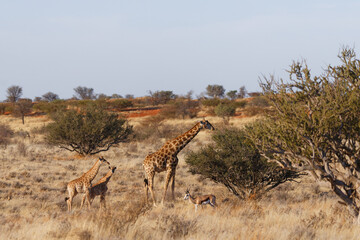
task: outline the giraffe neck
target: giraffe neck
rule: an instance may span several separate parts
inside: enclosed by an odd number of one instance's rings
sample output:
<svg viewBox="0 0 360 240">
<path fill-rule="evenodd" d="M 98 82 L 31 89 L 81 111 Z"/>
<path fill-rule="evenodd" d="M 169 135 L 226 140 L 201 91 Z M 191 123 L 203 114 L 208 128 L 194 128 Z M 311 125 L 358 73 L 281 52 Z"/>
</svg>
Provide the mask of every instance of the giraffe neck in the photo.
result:
<svg viewBox="0 0 360 240">
<path fill-rule="evenodd" d="M 99 161 L 98 159 L 97 161 L 89 171 L 84 174 L 85 177 L 91 182 L 96 176 L 99 170 L 101 163 L 100 159 Z"/>
<path fill-rule="evenodd" d="M 99 183 L 103 183 L 103 182 L 107 184 L 110 179 L 111 178 L 113 173 L 111 169 L 104 177 L 99 180 Z"/>
<path fill-rule="evenodd" d="M 183 134 L 172 140 L 171 143 L 173 143 L 175 145 L 175 149 L 174 153 L 179 153 L 194 137 L 200 132 L 201 128 L 201 123 L 197 123 L 195 126 Z"/>
</svg>

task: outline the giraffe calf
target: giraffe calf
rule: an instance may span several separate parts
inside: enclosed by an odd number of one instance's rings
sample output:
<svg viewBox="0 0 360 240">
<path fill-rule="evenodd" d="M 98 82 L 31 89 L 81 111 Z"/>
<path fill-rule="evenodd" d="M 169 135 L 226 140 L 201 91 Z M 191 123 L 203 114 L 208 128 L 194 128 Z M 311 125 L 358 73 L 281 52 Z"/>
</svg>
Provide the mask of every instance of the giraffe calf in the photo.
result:
<svg viewBox="0 0 360 240">
<path fill-rule="evenodd" d="M 111 167 L 109 166 L 110 169 L 106 175 L 102 178 L 95 184 L 90 188 L 89 199 L 90 197 L 90 200 L 91 204 L 96 196 L 100 196 L 100 207 L 101 209 L 103 204 L 105 209 L 106 207 L 105 196 L 108 189 L 107 184 L 112 176 L 116 169 L 116 167 Z"/>
<path fill-rule="evenodd" d="M 80 177 L 76 179 L 69 182 L 67 186 L 69 197 L 66 197 L 65 200 L 67 203 L 68 207 L 68 211 L 70 212 L 72 207 L 72 201 L 75 196 L 79 193 L 84 193 L 80 208 L 81 209 L 85 201 L 85 199 L 87 200 L 88 208 L 90 209 L 89 191 L 92 186 L 91 183 L 92 181 L 96 176 L 102 163 L 107 163 L 110 167 L 110 163 L 105 159 L 101 156 L 95 163 L 91 169 Z"/>
</svg>

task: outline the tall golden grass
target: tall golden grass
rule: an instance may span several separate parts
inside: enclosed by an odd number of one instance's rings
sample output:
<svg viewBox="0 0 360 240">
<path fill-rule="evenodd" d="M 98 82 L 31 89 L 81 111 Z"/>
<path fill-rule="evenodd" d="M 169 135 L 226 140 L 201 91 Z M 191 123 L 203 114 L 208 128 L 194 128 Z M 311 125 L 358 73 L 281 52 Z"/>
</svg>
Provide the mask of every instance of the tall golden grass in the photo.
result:
<svg viewBox="0 0 360 240">
<path fill-rule="evenodd" d="M 190 174 L 184 160 L 184 156 L 189 149 L 194 150 L 211 141 L 209 132 L 202 131 L 179 155 L 180 162 L 177 169 L 175 202 L 169 198 L 165 204 L 155 207 L 145 204 L 144 198 L 142 161 L 148 152 L 153 151 L 167 139 L 158 139 L 156 143 L 151 141 L 123 143 L 103 154 L 111 164 L 117 166 L 117 170 L 108 184 L 107 208 L 104 212 L 99 210 L 99 198 L 95 199 L 91 209 L 79 209 L 81 196 L 76 196 L 73 203 L 73 211 L 68 214 L 65 200 L 67 183 L 89 169 L 96 160 L 97 156 L 82 158 L 64 150 L 44 144 L 41 132 L 36 130 L 48 122 L 47 118 L 33 119 L 26 119 L 25 125 L 20 124 L 22 120 L 1 116 L 0 123 L 8 123 L 14 131 L 29 131 L 30 137 L 16 135 L 8 146 L 0 148 L 1 169 L 0 182 L 0 239 L 359 239 L 360 227 L 354 223 L 343 206 L 337 203 L 338 199 L 330 192 L 330 187 L 324 183 L 316 183 L 307 175 L 298 183 L 287 183 L 270 192 L 259 200 L 240 201 L 233 196 L 223 186 Z M 195 213 L 193 205 L 183 199 L 185 191 L 189 186 L 195 194 L 214 194 L 217 198 L 218 208 L 214 209 L 209 206 L 204 206 Z M 176 130 L 194 124 L 196 120 L 169 120 L 165 122 Z M 155 192 L 159 202 L 163 189 L 164 173 L 155 175 Z M 231 119 L 230 124 L 239 127 L 252 119 Z M 217 128 L 221 127 L 224 121 L 215 117 L 208 120 Z M 103 166 L 94 182 L 105 175 L 108 169 Z M 142 119 L 132 119 L 134 126 L 140 126 Z"/>
</svg>

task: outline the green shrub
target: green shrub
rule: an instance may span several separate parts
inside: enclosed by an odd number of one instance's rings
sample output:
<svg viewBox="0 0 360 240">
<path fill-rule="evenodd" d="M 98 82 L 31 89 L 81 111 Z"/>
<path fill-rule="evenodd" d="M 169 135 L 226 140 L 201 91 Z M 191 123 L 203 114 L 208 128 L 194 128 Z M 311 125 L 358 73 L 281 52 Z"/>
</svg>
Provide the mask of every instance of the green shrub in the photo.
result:
<svg viewBox="0 0 360 240">
<path fill-rule="evenodd" d="M 77 108 L 84 109 L 94 107 L 96 104 L 94 100 L 90 99 L 83 99 L 81 100 L 72 101 L 68 102 L 71 103 L 69 104 Z"/>
<path fill-rule="evenodd" d="M 251 106 L 260 107 L 266 107 L 270 106 L 270 104 L 268 100 L 267 101 L 266 97 L 262 96 L 258 96 L 254 97 L 250 103 Z"/>
<path fill-rule="evenodd" d="M 345 48 L 338 54 L 340 65 L 329 65 L 320 75 L 313 75 L 306 62 L 293 62 L 288 71 L 289 79 L 278 79 L 274 76 L 264 77 L 260 84 L 264 94 L 271 104 L 274 114 L 249 126 L 247 132 L 262 154 L 285 168 L 309 171 L 316 181 L 325 181 L 331 190 L 346 207 L 349 212 L 355 219 L 359 219 L 360 213 L 360 197 L 359 193 L 360 173 L 360 148 L 359 144 L 360 134 L 360 61 L 356 56 L 354 49 Z"/>
<path fill-rule="evenodd" d="M 165 105 L 163 109 L 161 109 L 160 115 L 164 117 L 165 118 L 180 118 L 185 119 L 186 117 L 191 118 L 197 117 L 196 116 L 199 111 L 199 102 L 195 100 L 183 99 L 179 98 Z"/>
<path fill-rule="evenodd" d="M 62 100 L 55 100 L 51 102 L 48 102 L 42 101 L 35 104 L 34 103 L 33 109 L 42 112 L 46 112 L 44 113 L 50 114 L 54 113 L 58 111 L 62 111 L 66 109 L 67 107 L 66 101 Z"/>
<path fill-rule="evenodd" d="M 216 115 L 225 119 L 229 119 L 230 116 L 234 116 L 235 115 L 236 107 L 235 105 L 231 103 L 227 104 L 223 104 L 221 103 L 215 107 L 214 111 Z"/>
<path fill-rule="evenodd" d="M 118 119 L 118 116 L 114 114 L 110 114 L 101 109 L 97 109 L 92 107 L 93 108 L 88 108 L 82 111 L 71 110 L 63 112 L 59 112 L 53 115 L 54 123 L 50 123 L 47 128 L 47 134 L 46 139 L 49 143 L 57 145 L 62 148 L 66 149 L 70 151 L 74 151 L 82 155 L 90 155 L 109 150 L 109 148 L 118 143 L 125 141 L 132 131 L 132 127 L 128 125 L 126 120 L 122 119 Z"/>
<path fill-rule="evenodd" d="M 214 107 L 218 105 L 222 102 L 221 99 L 217 98 L 213 98 L 211 99 L 205 99 L 201 101 L 202 105 L 204 105 L 206 107 Z"/>
<path fill-rule="evenodd" d="M 109 102 L 110 106 L 110 107 L 120 109 L 131 107 L 133 106 L 132 101 L 131 101 L 127 99 L 116 99 L 114 100 Z"/>
<path fill-rule="evenodd" d="M 207 178 L 217 183 L 223 184 L 228 190 L 241 199 L 248 198 L 251 196 L 259 197 L 263 193 L 281 184 L 298 176 L 296 172 L 285 170 L 273 164 L 269 163 L 262 158 L 252 142 L 247 138 L 244 130 L 234 129 L 226 129 L 216 133 L 212 136 L 214 143 L 207 145 L 197 152 L 190 152 L 186 157 L 186 163 L 189 165 L 191 174 L 200 174 L 203 178 Z"/>
<path fill-rule="evenodd" d="M 247 105 L 247 101 L 245 100 L 241 100 L 239 101 L 235 101 L 234 104 L 237 108 L 243 108 Z"/>
</svg>

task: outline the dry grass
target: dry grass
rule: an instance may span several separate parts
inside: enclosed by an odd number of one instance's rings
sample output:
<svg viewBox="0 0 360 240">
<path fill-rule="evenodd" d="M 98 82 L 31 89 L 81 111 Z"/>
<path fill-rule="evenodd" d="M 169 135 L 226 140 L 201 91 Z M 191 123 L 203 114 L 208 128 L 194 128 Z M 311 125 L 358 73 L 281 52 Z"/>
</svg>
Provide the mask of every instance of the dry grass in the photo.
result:
<svg viewBox="0 0 360 240">
<path fill-rule="evenodd" d="M 41 140 L 41 134 L 37 134 L 29 139 L 16 135 L 11 144 L 4 148 L 0 148 L 1 169 L 0 182 L 0 239 L 358 239 L 360 229 L 348 216 L 345 208 L 337 203 L 337 199 L 330 191 L 329 186 L 322 183 L 313 183 L 309 177 L 304 177 L 301 183 L 287 183 L 266 195 L 261 200 L 244 202 L 239 201 L 222 186 L 209 181 L 199 182 L 198 177 L 188 173 L 184 158 L 187 149 L 195 150 L 210 140 L 210 134 L 204 131 L 199 134 L 179 155 L 180 162 L 177 171 L 175 201 L 168 200 L 164 206 L 152 207 L 144 203 L 143 175 L 142 162 L 147 153 L 156 150 L 157 145 L 161 145 L 167 139 L 159 139 L 158 143 L 146 141 L 125 143 L 103 154 L 118 169 L 108 184 L 107 211 L 99 212 L 99 199 L 95 199 L 91 210 L 79 209 L 81 196 L 74 197 L 73 213 L 68 213 L 64 199 L 67 195 L 65 190 L 67 182 L 79 176 L 90 168 L 96 159 L 92 158 L 80 158 L 66 151 L 45 145 Z M 219 207 L 216 209 L 206 206 L 195 214 L 193 205 L 183 199 L 183 193 L 188 186 L 197 194 L 216 194 Z M 40 127 L 47 121 L 38 122 L 28 118 L 24 126 L 10 117 L 0 117 L 1 122 L 6 122 L 15 131 L 24 130 L 30 132 L 35 128 Z M 191 126 L 196 120 L 172 120 L 165 123 L 176 129 L 183 129 L 184 125 Z M 158 201 L 162 193 L 164 173 L 155 176 L 155 190 Z M 246 119 L 231 119 L 230 124 L 240 126 L 250 120 Z M 221 125 L 223 120 L 210 117 L 209 121 L 218 129 Z M 95 182 L 106 173 L 107 169 L 102 167 Z"/>
</svg>

